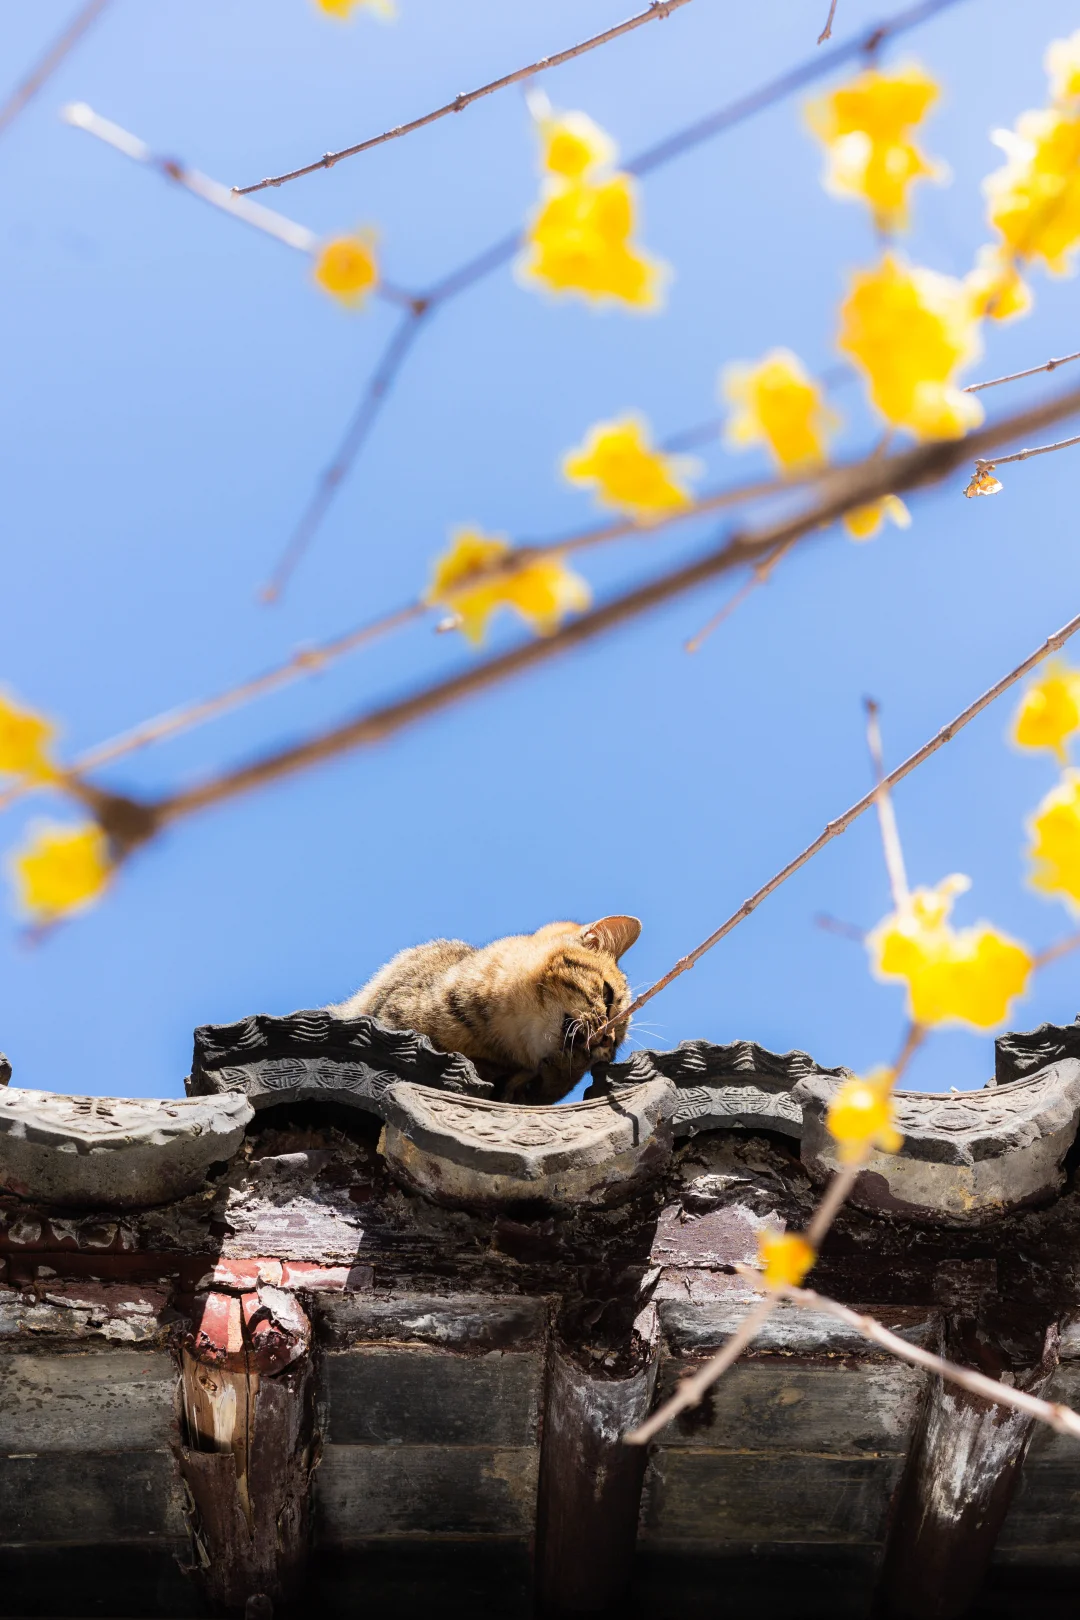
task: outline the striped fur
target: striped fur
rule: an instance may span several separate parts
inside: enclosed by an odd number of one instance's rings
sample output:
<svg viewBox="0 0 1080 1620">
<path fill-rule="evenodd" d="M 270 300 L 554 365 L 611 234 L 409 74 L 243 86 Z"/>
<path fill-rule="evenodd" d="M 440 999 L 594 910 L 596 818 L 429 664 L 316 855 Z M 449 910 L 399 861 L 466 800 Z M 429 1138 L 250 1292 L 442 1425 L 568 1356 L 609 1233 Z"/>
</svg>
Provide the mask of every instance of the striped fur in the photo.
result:
<svg viewBox="0 0 1080 1620">
<path fill-rule="evenodd" d="M 400 952 L 351 998 L 328 1009 L 340 1018 L 368 1014 L 389 1027 L 417 1030 L 441 1050 L 459 1052 L 471 1059 L 483 1077 L 495 1083 L 501 1100 L 543 1104 L 557 1102 L 575 1086 L 594 1062 L 610 1062 L 629 1025 L 623 1017 L 590 1049 L 588 1035 L 628 1008 L 632 993 L 617 961 L 641 933 L 638 919 L 613 915 L 586 926 L 564 921 L 547 925 L 533 934 L 503 938 L 479 949 L 456 940 L 438 940 Z"/>
</svg>

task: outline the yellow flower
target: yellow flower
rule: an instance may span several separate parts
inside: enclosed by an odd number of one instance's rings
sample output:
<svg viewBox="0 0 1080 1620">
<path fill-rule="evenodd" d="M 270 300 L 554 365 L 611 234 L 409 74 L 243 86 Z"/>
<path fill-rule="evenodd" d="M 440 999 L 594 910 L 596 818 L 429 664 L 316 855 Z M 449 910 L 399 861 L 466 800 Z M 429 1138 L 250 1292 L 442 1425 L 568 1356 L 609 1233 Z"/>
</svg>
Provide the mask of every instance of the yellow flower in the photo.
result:
<svg viewBox="0 0 1080 1620">
<path fill-rule="evenodd" d="M 988 467 L 976 470 L 963 493 L 968 497 L 990 496 L 1000 492 L 1003 486 Z"/>
<path fill-rule="evenodd" d="M 804 470 L 823 465 L 827 458 L 827 437 L 837 420 L 825 404 L 820 389 L 806 371 L 797 355 L 781 347 L 768 352 L 758 364 L 738 362 L 725 366 L 720 379 L 721 398 L 734 406 L 725 431 L 726 444 L 735 450 L 758 444 L 766 445 L 778 466 L 785 470 Z"/>
<path fill-rule="evenodd" d="M 875 1148 L 888 1153 L 898 1153 L 903 1144 L 903 1138 L 895 1127 L 893 1119 L 893 1069 L 880 1066 L 865 1077 L 855 1077 L 843 1083 L 829 1105 L 825 1124 L 838 1145 L 838 1158 L 842 1164 L 858 1164 Z"/>
<path fill-rule="evenodd" d="M 816 1252 L 802 1235 L 791 1233 L 777 1233 L 763 1229 L 758 1235 L 758 1259 L 764 1270 L 764 1285 L 771 1290 L 779 1290 L 788 1287 L 799 1287 L 816 1260 Z"/>
<path fill-rule="evenodd" d="M 920 123 L 939 95 L 937 84 L 917 64 L 909 63 L 888 74 L 870 68 L 844 87 L 806 106 L 807 123 L 826 146 L 827 161 L 824 185 L 834 195 L 864 199 L 870 206 L 878 229 L 890 232 L 907 224 L 907 190 L 918 177 L 945 178 L 943 169 L 928 160 L 910 138 L 910 131 Z"/>
<path fill-rule="evenodd" d="M 106 836 L 96 822 L 75 826 L 44 822 L 37 824 L 30 842 L 12 857 L 11 864 L 21 908 L 36 923 L 47 924 L 64 915 L 84 909 L 98 897 L 107 885 L 113 869 Z"/>
<path fill-rule="evenodd" d="M 1045 67 L 1049 77 L 1052 101 L 1059 104 L 1072 102 L 1080 97 L 1080 29 L 1068 38 L 1052 42 L 1048 48 L 1044 59 Z"/>
<path fill-rule="evenodd" d="M 983 922 L 958 931 L 948 922 L 955 896 L 970 887 L 968 878 L 953 874 L 934 889 L 917 888 L 897 911 L 886 917 L 866 938 L 872 966 L 877 978 L 905 981 L 908 987 L 908 1013 L 914 1022 L 927 1026 L 950 1022 L 966 1023 L 980 1029 L 990 1029 L 1007 1018 L 1011 1000 L 1024 992 L 1034 962 L 1026 949 Z"/>
<path fill-rule="evenodd" d="M 601 180 L 550 181 L 544 191 L 541 203 L 526 232 L 526 252 L 519 266 L 519 275 L 528 283 L 541 283 L 553 292 L 577 294 L 598 305 L 613 301 L 644 309 L 658 308 L 666 267 L 643 252 L 632 240 L 636 222 L 636 192 L 632 179 L 622 172 Z"/>
<path fill-rule="evenodd" d="M 0 773 L 8 773 L 42 782 L 55 779 L 57 772 L 50 755 L 52 741 L 55 735 L 55 726 L 43 717 L 22 707 L 13 699 L 0 692 Z"/>
<path fill-rule="evenodd" d="M 1067 763 L 1065 740 L 1080 728 L 1080 671 L 1052 662 L 1042 677 L 1026 689 L 1014 719 L 1012 739 L 1017 746 L 1033 750 L 1046 749 L 1054 753 L 1062 765 Z"/>
<path fill-rule="evenodd" d="M 341 20 L 347 20 L 355 9 L 367 9 L 384 20 L 390 20 L 397 14 L 392 0 L 313 0 L 316 7 L 326 14 Z"/>
<path fill-rule="evenodd" d="M 628 414 L 616 420 L 598 423 L 589 430 L 583 445 L 563 458 L 562 473 L 570 483 L 594 487 L 599 502 L 644 519 L 688 506 L 692 497 L 682 480 L 697 467 L 691 459 L 666 455 L 651 446 L 648 425 L 640 416 Z"/>
<path fill-rule="evenodd" d="M 315 280 L 326 292 L 348 306 L 359 307 L 378 284 L 379 277 L 374 234 L 368 230 L 330 240 L 322 245 L 317 256 L 314 271 Z"/>
<path fill-rule="evenodd" d="M 887 253 L 876 269 L 855 274 L 848 297 L 842 307 L 839 346 L 864 371 L 872 400 L 889 423 L 909 430 L 918 438 L 958 438 L 983 420 L 983 409 L 974 395 L 963 393 L 955 382 L 955 373 L 980 353 L 976 318 L 963 283 L 928 270 L 909 266 Z"/>
<path fill-rule="evenodd" d="M 587 584 L 554 556 L 526 565 L 517 572 L 470 585 L 468 581 L 513 553 L 509 544 L 500 537 L 486 537 L 476 529 L 465 527 L 454 530 L 451 549 L 436 561 L 432 583 L 425 599 L 431 604 L 445 604 L 457 618 L 457 626 L 469 640 L 477 644 L 483 640 L 489 619 L 502 605 L 513 607 L 539 635 L 551 634 L 568 614 L 586 609 L 591 599 Z"/>
<path fill-rule="evenodd" d="M 1080 911 L 1080 772 L 1071 769 L 1064 772 L 1060 784 L 1044 797 L 1027 827 L 1033 843 L 1028 851 L 1034 863 L 1031 881 L 1033 887 L 1047 894 L 1060 897 Z"/>
<path fill-rule="evenodd" d="M 542 166 L 548 172 L 566 181 L 592 177 L 600 170 L 609 168 L 615 161 L 617 148 L 613 139 L 583 112 L 571 112 L 553 116 L 543 116 L 538 119 L 538 127 L 542 142 Z"/>
<path fill-rule="evenodd" d="M 997 131 L 992 139 L 1005 151 L 1007 163 L 984 180 L 989 222 L 999 231 L 1009 253 L 1015 260 L 1038 259 L 1053 273 L 1064 274 L 1071 270 L 1071 259 L 1080 245 L 1080 110 L 1047 109 L 1022 113 L 1014 131 Z"/>
<path fill-rule="evenodd" d="M 980 317 L 1003 321 L 1023 316 L 1030 311 L 1033 301 L 1030 289 L 1009 255 L 997 247 L 988 244 L 979 249 L 975 267 L 964 279 L 964 284 L 972 301 L 973 312 Z"/>
<path fill-rule="evenodd" d="M 887 517 L 898 528 L 907 529 L 911 524 L 910 512 L 903 501 L 891 493 L 872 503 L 855 508 L 844 515 L 843 525 L 852 540 L 864 541 L 876 537 Z"/>
</svg>

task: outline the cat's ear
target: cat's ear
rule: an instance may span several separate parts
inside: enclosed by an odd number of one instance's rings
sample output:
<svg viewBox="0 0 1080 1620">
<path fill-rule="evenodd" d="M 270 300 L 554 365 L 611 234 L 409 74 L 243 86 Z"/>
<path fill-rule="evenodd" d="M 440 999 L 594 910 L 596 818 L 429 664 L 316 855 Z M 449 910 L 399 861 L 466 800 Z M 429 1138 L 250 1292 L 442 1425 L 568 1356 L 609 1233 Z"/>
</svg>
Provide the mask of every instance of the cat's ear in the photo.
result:
<svg viewBox="0 0 1080 1620">
<path fill-rule="evenodd" d="M 641 933 L 641 923 L 636 917 L 616 915 L 600 919 L 583 930 L 581 937 L 583 944 L 593 949 L 604 951 L 618 959 L 635 943 Z"/>
</svg>

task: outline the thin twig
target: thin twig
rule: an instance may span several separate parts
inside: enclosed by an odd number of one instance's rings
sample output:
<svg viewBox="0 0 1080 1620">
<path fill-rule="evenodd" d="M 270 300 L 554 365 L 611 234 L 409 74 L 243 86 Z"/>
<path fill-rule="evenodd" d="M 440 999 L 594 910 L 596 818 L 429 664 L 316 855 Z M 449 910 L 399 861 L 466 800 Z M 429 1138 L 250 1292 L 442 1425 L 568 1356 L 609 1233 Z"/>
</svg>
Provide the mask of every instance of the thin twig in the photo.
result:
<svg viewBox="0 0 1080 1620">
<path fill-rule="evenodd" d="M 262 205 L 247 202 L 235 196 L 229 188 L 177 160 L 159 156 L 140 138 L 98 114 L 87 103 L 73 103 L 62 108 L 60 116 L 65 122 L 92 135 L 134 161 L 144 164 L 211 205 L 295 249 L 308 254 L 315 252 L 319 240 L 313 231 Z"/>
<path fill-rule="evenodd" d="M 867 717 L 867 739 L 875 776 L 877 809 L 886 866 L 894 908 L 899 911 L 907 902 L 909 893 L 902 849 L 892 800 L 884 783 L 885 774 L 879 717 L 880 707 L 874 699 L 867 697 L 864 701 Z"/>
<path fill-rule="evenodd" d="M 109 0 L 88 0 L 27 76 L 17 87 L 0 109 L 0 132 L 4 132 L 42 88 L 74 47 L 107 7 Z"/>
<path fill-rule="evenodd" d="M 684 972 L 694 967 L 701 958 L 756 909 L 758 905 L 835 838 L 841 834 L 869 808 L 877 803 L 878 791 L 876 787 L 826 827 L 805 849 L 763 885 L 694 950 L 679 960 L 671 970 L 639 996 L 626 1011 L 626 1017 L 637 1011 Z M 1053 652 L 1058 650 L 1080 627 L 1080 615 L 1077 615 L 945 726 L 938 733 L 882 780 L 887 789 L 896 785 L 947 742 L 1002 693 Z M 593 1038 L 603 1033 L 601 1028 Z"/>
<path fill-rule="evenodd" d="M 295 179 L 322 170 L 328 170 L 339 162 L 416 131 L 450 114 L 459 112 L 481 98 L 580 56 L 627 33 L 652 20 L 666 18 L 670 12 L 685 4 L 688 0 L 653 0 L 644 11 L 555 55 L 540 59 L 469 92 L 461 92 L 449 102 L 422 116 L 349 147 L 323 156 L 314 162 L 248 186 L 233 188 L 236 195 L 247 195 L 271 186 L 276 187 Z"/>
<path fill-rule="evenodd" d="M 1054 358 L 1043 364 L 1013 373 L 969 385 L 962 391 L 975 392 L 1046 372 L 1051 372 L 1058 367 L 1080 359 L 1080 351 L 1062 357 Z"/>
<path fill-rule="evenodd" d="M 833 24 L 837 8 L 838 0 L 831 0 L 830 6 L 825 25 L 817 40 L 817 45 L 821 45 L 831 38 Z"/>
<path fill-rule="evenodd" d="M 673 1395 L 640 1425 L 623 1436 L 624 1442 L 633 1445 L 645 1445 L 683 1411 L 698 1404 L 711 1385 L 726 1371 L 751 1343 L 781 1301 L 779 1291 L 773 1290 L 757 1303 L 717 1352 L 694 1373 L 681 1379 Z M 819 1247 L 856 1180 L 860 1165 L 851 1165 L 834 1175 L 806 1233 L 806 1239 L 816 1251 Z M 760 1283 L 760 1273 L 753 1273 L 755 1279 Z"/>
<path fill-rule="evenodd" d="M 719 1350 L 695 1373 L 682 1379 L 673 1395 L 641 1425 L 623 1436 L 625 1444 L 645 1445 L 683 1410 L 699 1403 L 708 1389 L 733 1363 L 750 1344 L 787 1291 L 771 1287 L 765 1298 L 758 1303 Z M 852 1163 L 844 1165 L 831 1176 L 803 1236 L 816 1256 L 870 1156 L 870 1147 L 866 1146 Z M 894 1089 L 926 1033 L 922 1026 L 912 1023 L 908 1026 L 901 1052 L 892 1070 L 891 1084 Z M 761 1273 L 740 1265 L 737 1270 L 754 1283 L 760 1285 Z"/>
<path fill-rule="evenodd" d="M 418 601 L 317 646 L 300 649 L 280 665 L 210 698 L 183 706 L 147 721 L 80 755 L 72 762 L 71 771 L 81 775 L 115 761 L 119 758 L 213 719 L 233 709 L 264 695 L 297 678 L 322 671 L 329 663 L 367 643 L 421 617 L 428 609 L 426 602 Z M 6 798 L 0 798 L 0 809 L 6 808 Z"/>
<path fill-rule="evenodd" d="M 893 1333 L 872 1317 L 855 1311 L 837 1301 L 809 1289 L 787 1288 L 782 1291 L 784 1299 L 801 1308 L 830 1315 L 844 1323 L 869 1341 L 877 1344 L 898 1358 L 920 1367 L 989 1401 L 1010 1407 L 1048 1425 L 1060 1433 L 1080 1439 L 1080 1414 L 1064 1404 L 1047 1402 L 1027 1392 L 992 1379 L 972 1369 L 959 1366 Z M 749 1267 L 737 1267 L 743 1275 L 749 1277 L 753 1275 Z"/>
<path fill-rule="evenodd" d="M 1080 444 L 1080 435 L 1062 441 L 1042 446 L 1027 448 L 1013 454 L 989 459 L 975 459 L 976 472 L 990 471 L 998 466 L 1010 463 L 1023 461 L 1032 457 Z"/>
<path fill-rule="evenodd" d="M 818 50 L 794 68 L 653 146 L 625 166 L 632 173 L 641 177 L 706 141 L 785 99 L 819 78 L 827 75 L 844 62 L 864 56 L 867 50 L 916 27 L 956 4 L 959 0 L 923 0 L 920 4 L 886 18 L 857 35 L 823 52 Z"/>
<path fill-rule="evenodd" d="M 65 122 L 90 134 L 134 161 L 144 164 L 171 182 L 180 186 L 210 205 L 288 246 L 309 256 L 316 254 L 321 240 L 314 231 L 260 204 L 252 203 L 217 181 L 175 159 L 158 155 L 140 138 L 98 114 L 86 103 L 73 103 L 63 108 L 60 115 Z M 418 301 L 415 295 L 380 277 L 372 289 L 372 295 L 413 312 Z"/>
<path fill-rule="evenodd" d="M 246 703 L 266 695 L 293 680 L 324 670 L 329 664 L 368 643 L 408 625 L 445 606 L 422 597 L 325 642 L 299 649 L 281 664 L 210 697 L 185 704 L 143 722 L 77 757 L 63 774 L 62 787 L 71 792 L 80 776 L 122 757 L 214 719 Z M 773 480 L 719 489 L 706 494 L 693 508 L 681 509 L 648 522 L 626 519 L 541 542 L 523 543 L 472 573 L 466 589 L 517 575 L 541 561 L 570 555 L 603 543 L 632 538 L 649 539 L 677 521 L 781 492 L 793 487 L 791 480 Z M 0 814 L 26 795 L 56 785 L 25 780 L 0 791 Z"/>
<path fill-rule="evenodd" d="M 933 442 L 884 460 L 873 458 L 846 468 L 832 469 L 822 481 L 822 497 L 806 512 L 760 532 L 736 536 L 722 546 L 571 621 L 550 637 L 532 640 L 385 707 L 366 712 L 337 727 L 139 809 L 160 825 L 378 740 L 607 631 L 734 568 L 745 566 L 792 537 L 817 535 L 846 511 L 895 491 L 902 492 L 944 478 L 975 450 L 986 449 L 1080 410 L 1080 389 L 981 429 L 966 440 Z M 873 792 L 823 834 L 807 852 L 755 896 L 728 923 L 635 1004 L 635 1009 L 691 965 L 800 865 L 874 802 Z M 1080 616 L 1034 654 L 887 779 L 890 784 L 901 779 L 997 695 L 1067 639 L 1080 624 Z"/>
<path fill-rule="evenodd" d="M 378 412 L 416 337 L 421 314 L 405 318 L 391 340 L 331 465 L 327 468 L 269 583 L 260 592 L 263 601 L 276 601 L 311 542 L 339 484 L 376 421 Z M 726 486 L 685 505 L 646 520 L 630 517 L 559 540 L 519 546 L 513 554 L 470 577 L 470 585 L 516 573 L 543 557 L 633 535 L 647 535 L 716 510 L 797 489 L 819 475 L 805 475 L 758 481 L 751 485 Z"/>
<path fill-rule="evenodd" d="M 645 150 L 625 165 L 628 172 L 640 176 L 650 173 L 790 96 L 851 58 L 864 54 L 869 47 L 918 26 L 961 0 L 922 0 L 919 4 L 885 19 L 857 37 L 807 59 L 804 63 Z M 431 312 L 512 260 L 522 244 L 522 232 L 516 228 L 439 280 L 415 298 L 415 307 Z M 321 482 L 308 513 L 318 505 L 318 513 L 305 544 L 305 549 L 356 458 L 344 455 L 344 445 L 334 462 L 341 470 L 333 487 Z"/>
<path fill-rule="evenodd" d="M 1033 969 L 1038 970 L 1043 968 L 1080 947 L 1080 930 L 1061 939 L 1037 954 L 1033 960 Z"/>
<path fill-rule="evenodd" d="M 367 385 L 334 458 L 324 471 L 269 580 L 259 593 L 262 601 L 269 603 L 276 601 L 314 537 L 331 503 L 336 491 L 374 427 L 382 404 L 388 395 L 420 330 L 426 310 L 418 305 L 403 315 Z"/>
<path fill-rule="evenodd" d="M 777 548 L 754 567 L 750 577 L 717 612 L 685 645 L 686 653 L 696 653 L 704 643 L 742 604 L 757 589 L 767 581 L 774 568 L 796 542 L 792 540 Z"/>
<path fill-rule="evenodd" d="M 826 913 L 816 913 L 813 919 L 814 925 L 826 931 L 861 944 L 865 943 L 867 930 Z"/>
</svg>

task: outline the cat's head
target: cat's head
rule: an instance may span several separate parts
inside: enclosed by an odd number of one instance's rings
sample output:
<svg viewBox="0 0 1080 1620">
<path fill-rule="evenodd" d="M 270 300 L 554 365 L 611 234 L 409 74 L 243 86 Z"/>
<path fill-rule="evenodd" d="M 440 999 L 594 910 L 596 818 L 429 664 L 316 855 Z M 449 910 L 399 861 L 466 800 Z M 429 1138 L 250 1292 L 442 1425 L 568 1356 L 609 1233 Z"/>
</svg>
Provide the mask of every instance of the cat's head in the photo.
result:
<svg viewBox="0 0 1080 1620">
<path fill-rule="evenodd" d="M 632 1001 L 631 989 L 618 960 L 636 942 L 642 928 L 638 918 L 616 914 L 584 926 L 573 923 L 553 923 L 538 931 L 538 937 L 552 941 L 541 982 L 544 999 L 561 1009 L 562 1057 L 578 1080 L 593 1063 L 610 1061 L 627 1033 L 628 1021 L 624 1014 Z M 599 1039 L 592 1039 L 597 1031 L 614 1018 L 615 1022 Z"/>
</svg>

